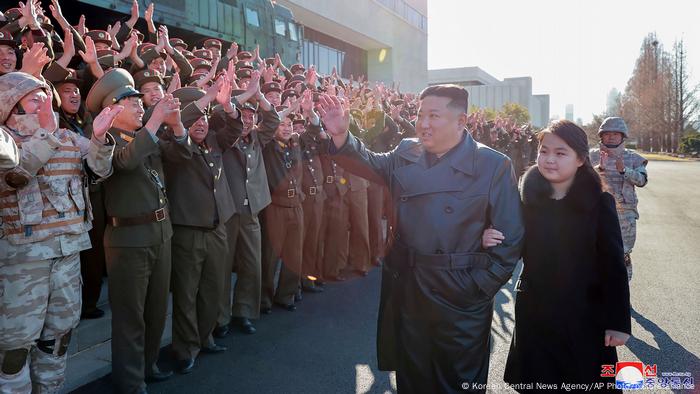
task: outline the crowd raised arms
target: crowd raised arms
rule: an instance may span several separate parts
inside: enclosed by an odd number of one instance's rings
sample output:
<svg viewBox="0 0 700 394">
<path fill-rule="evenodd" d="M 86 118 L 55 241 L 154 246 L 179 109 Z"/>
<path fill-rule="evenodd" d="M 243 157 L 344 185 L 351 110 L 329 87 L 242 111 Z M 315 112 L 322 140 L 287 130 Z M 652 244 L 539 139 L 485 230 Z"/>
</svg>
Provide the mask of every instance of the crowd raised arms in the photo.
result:
<svg viewBox="0 0 700 394">
<path fill-rule="evenodd" d="M 118 393 L 146 392 L 146 383 L 166 380 L 174 373 L 157 368 L 170 292 L 172 296 L 172 346 L 176 373 L 191 373 L 200 354 L 227 351 L 217 340 L 234 330 L 255 334 L 255 321 L 267 314 L 295 312 L 304 296 L 321 293 L 329 283 L 365 276 L 377 266 L 397 285 L 382 292 L 382 304 L 441 320 L 467 322 L 458 331 L 480 324 L 475 342 L 466 344 L 471 362 L 467 367 L 451 356 L 437 361 L 460 382 L 441 382 L 430 361 L 436 351 L 465 355 L 456 348 L 428 343 L 395 353 L 409 341 L 422 342 L 420 329 L 410 335 L 394 325 L 397 311 L 383 306 L 380 322 L 380 369 L 398 370 L 399 389 L 406 392 L 470 382 L 485 383 L 488 361 L 489 302 L 520 260 L 524 231 L 561 216 L 524 201 L 525 220 L 521 220 L 517 178 L 524 174 L 534 185 L 543 177 L 553 185 L 553 197 L 565 197 L 558 175 L 527 169 L 548 167 L 541 149 L 569 149 L 573 166 L 580 157 L 591 179 L 572 182 L 576 169 L 563 180 L 589 191 L 594 200 L 604 202 L 593 213 L 618 224 L 607 215 L 616 204 L 628 209 L 623 224 L 636 221 L 636 198 L 630 188 L 611 191 L 614 198 L 602 197 L 598 174 L 640 187 L 646 183 L 645 159 L 625 151 L 609 134 L 627 136 L 625 124 L 612 120 L 601 131 L 601 149 L 592 163 L 578 129 L 566 123 L 538 135 L 531 125 L 500 117 L 487 120 L 483 110 L 468 114 L 468 93 L 457 85 L 431 87 L 419 94 L 401 91 L 399 83 L 373 82 L 335 70 L 324 76 L 311 64 L 284 64 L 279 55 L 208 37 L 192 43 L 171 35 L 167 26 L 153 23 L 159 7 L 152 2 L 142 13 L 134 0 L 129 19 L 95 27 L 87 17 L 67 22 L 58 0 L 43 8 L 40 0 L 30 0 L 0 13 L 0 273 L 6 285 L 0 305 L 5 325 L 0 329 L 0 393 L 57 392 L 63 386 L 69 340 L 81 319 L 100 319 L 105 312 L 97 307 L 103 279 L 107 275 L 112 329 L 112 377 Z M 435 292 L 423 300 L 432 306 L 443 292 L 449 308 L 415 309 L 395 293 L 400 286 L 423 298 L 403 270 L 409 265 L 475 269 L 467 293 L 446 285 L 445 278 L 433 273 L 421 280 L 435 281 Z M 627 263 L 635 235 L 628 225 L 624 248 L 611 240 L 609 247 L 616 296 L 629 299 L 625 281 L 619 282 L 622 255 Z M 617 346 L 627 340 L 629 311 L 604 330 L 606 345 Z M 526 370 L 508 370 L 513 383 L 538 378 Z M 512 350 L 514 363 L 527 364 L 530 352 L 526 346 Z M 476 304 L 487 306 L 478 313 L 454 312 Z M 536 224 L 526 213 L 539 212 L 546 222 Z M 145 19 L 147 31 L 135 29 L 140 17 Z M 405 335 L 401 344 L 387 330 Z M 543 258 L 528 248 L 532 262 Z M 528 319 L 540 319 L 534 309 Z"/>
</svg>

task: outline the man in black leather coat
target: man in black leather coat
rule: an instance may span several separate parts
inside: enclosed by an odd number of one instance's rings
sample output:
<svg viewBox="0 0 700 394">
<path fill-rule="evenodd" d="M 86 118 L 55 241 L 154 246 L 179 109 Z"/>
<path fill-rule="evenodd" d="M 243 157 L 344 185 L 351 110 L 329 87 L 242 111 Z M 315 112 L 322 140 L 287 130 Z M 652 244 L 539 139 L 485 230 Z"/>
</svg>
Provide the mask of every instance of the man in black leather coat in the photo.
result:
<svg viewBox="0 0 700 394">
<path fill-rule="evenodd" d="M 516 180 L 510 160 L 504 155 L 474 141 L 466 130 L 468 94 L 463 88 L 453 85 L 439 85 L 426 88 L 420 96 L 420 106 L 416 127 L 416 138 L 403 140 L 393 151 L 381 154 L 369 151 L 360 140 L 348 132 L 349 106 L 335 97 L 322 96 L 321 117 L 334 143 L 330 150 L 347 170 L 375 178 L 389 185 L 396 221 L 391 228 L 393 244 L 384 264 L 379 314 L 377 347 L 380 370 L 396 370 L 398 391 L 404 393 L 485 392 L 489 361 L 489 340 L 494 296 L 510 278 L 520 255 L 523 237 L 523 223 Z M 505 238 L 499 246 L 484 250 L 481 246 L 481 233 L 490 226 L 504 230 Z"/>
</svg>

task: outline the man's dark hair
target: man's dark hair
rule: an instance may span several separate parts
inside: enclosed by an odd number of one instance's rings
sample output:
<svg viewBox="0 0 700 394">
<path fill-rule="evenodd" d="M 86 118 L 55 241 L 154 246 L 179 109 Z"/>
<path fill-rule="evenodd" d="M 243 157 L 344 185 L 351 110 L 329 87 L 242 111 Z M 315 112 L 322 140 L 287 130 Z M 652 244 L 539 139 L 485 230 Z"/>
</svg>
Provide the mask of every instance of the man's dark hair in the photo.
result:
<svg viewBox="0 0 700 394">
<path fill-rule="evenodd" d="M 466 89 L 457 85 L 451 84 L 442 84 L 428 87 L 421 92 L 419 99 L 422 100 L 426 97 L 429 96 L 445 97 L 451 100 L 448 106 L 457 109 L 466 113 L 468 112 L 468 93 Z"/>
</svg>

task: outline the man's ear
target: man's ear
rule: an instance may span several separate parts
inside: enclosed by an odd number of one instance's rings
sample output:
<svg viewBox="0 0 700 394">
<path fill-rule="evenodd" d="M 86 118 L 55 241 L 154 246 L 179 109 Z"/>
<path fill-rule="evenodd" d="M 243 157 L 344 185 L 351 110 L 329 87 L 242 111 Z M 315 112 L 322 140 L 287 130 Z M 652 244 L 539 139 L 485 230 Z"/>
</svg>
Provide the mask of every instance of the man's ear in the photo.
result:
<svg viewBox="0 0 700 394">
<path fill-rule="evenodd" d="M 457 120 L 460 127 L 460 129 L 462 129 L 466 128 L 468 118 L 467 113 L 466 113 L 463 112 L 458 115 L 458 119 Z"/>
</svg>

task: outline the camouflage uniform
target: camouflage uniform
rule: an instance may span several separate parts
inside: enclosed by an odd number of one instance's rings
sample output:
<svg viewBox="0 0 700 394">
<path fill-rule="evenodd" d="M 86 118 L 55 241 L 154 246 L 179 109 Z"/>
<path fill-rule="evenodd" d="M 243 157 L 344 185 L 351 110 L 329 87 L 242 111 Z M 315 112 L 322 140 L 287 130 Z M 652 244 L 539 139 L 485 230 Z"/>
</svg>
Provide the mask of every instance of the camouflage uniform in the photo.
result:
<svg viewBox="0 0 700 394">
<path fill-rule="evenodd" d="M 630 255 L 636 241 L 636 221 L 640 217 L 637 209 L 638 199 L 634 187 L 644 187 L 648 182 L 646 166 L 648 161 L 636 152 L 624 148 L 624 143 L 615 148 L 606 148 L 609 153 L 607 161 L 602 166 L 596 165 L 596 169 L 607 184 L 609 191 L 615 198 L 623 240 L 626 266 L 628 271 L 628 280 L 632 278 L 632 267 Z M 621 132 L 626 138 L 627 130 L 623 120 L 615 117 L 606 119 L 601 126 L 601 133 L 607 131 Z M 600 149 L 591 149 L 590 153 L 591 163 L 600 163 Z M 620 156 L 625 166 L 624 173 L 617 172 L 616 161 Z"/>
<path fill-rule="evenodd" d="M 0 129 L 0 169 L 9 169 L 14 167 L 18 164 L 19 160 L 19 153 L 15 143 L 10 134 Z"/>
<path fill-rule="evenodd" d="M 20 158 L 18 166 L 10 170 L 0 169 L 0 213 L 2 225 L 0 231 L 0 393 L 58 392 L 63 383 L 67 349 L 71 331 L 79 323 L 81 298 L 79 252 L 90 247 L 88 233 L 91 215 L 86 186 L 82 179 L 87 175 L 83 165 L 85 159 L 91 173 L 99 177 L 109 176 L 111 169 L 112 146 L 89 140 L 65 129 L 57 129 L 53 132 L 40 128 L 37 115 L 8 115 L 23 96 L 38 88 L 49 89 L 46 84 L 24 73 L 10 73 L 0 77 L 0 128 L 11 136 L 19 149 Z M 8 116 L 16 121 L 13 129 L 3 124 Z"/>
</svg>

